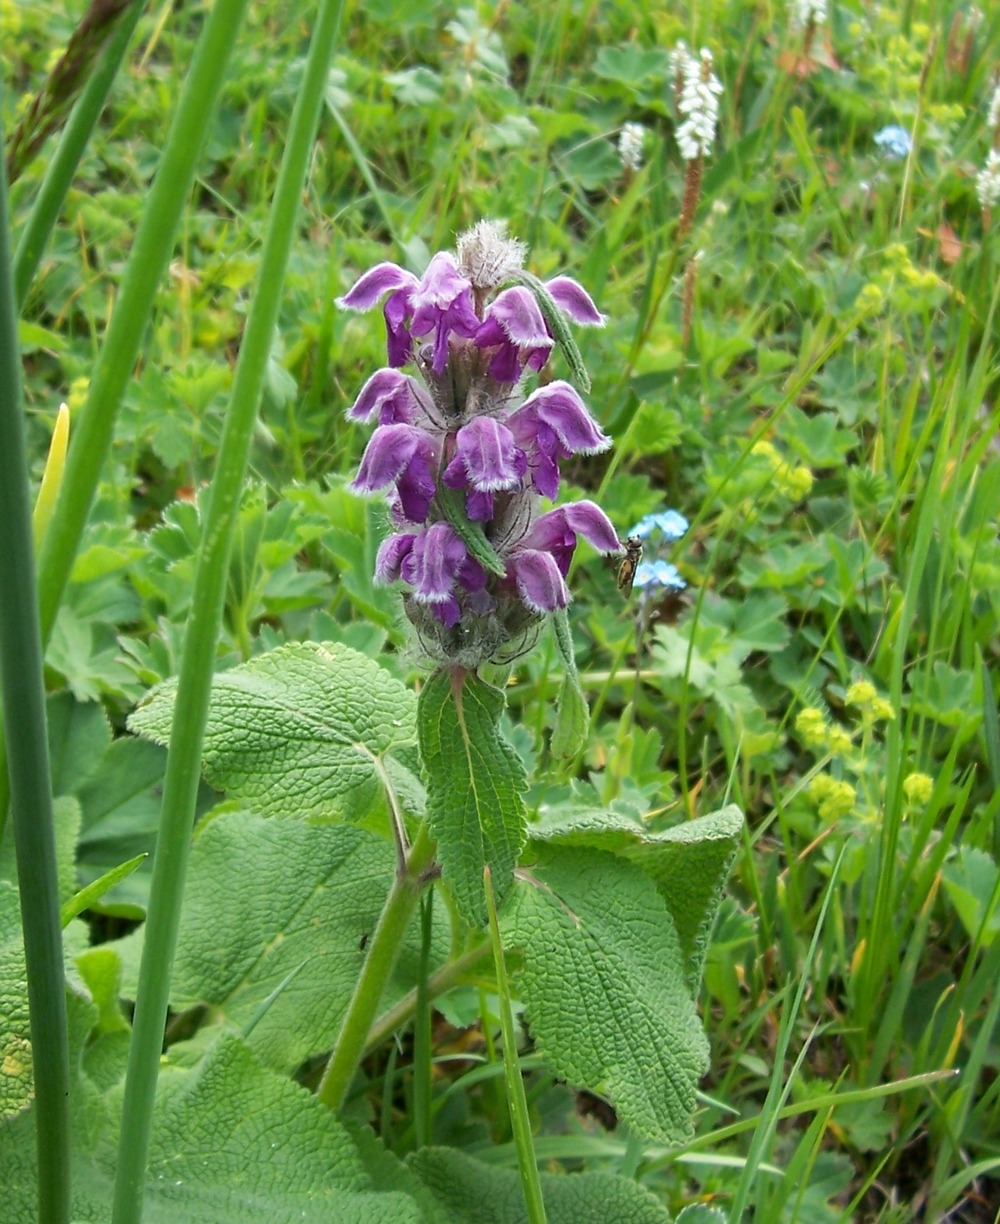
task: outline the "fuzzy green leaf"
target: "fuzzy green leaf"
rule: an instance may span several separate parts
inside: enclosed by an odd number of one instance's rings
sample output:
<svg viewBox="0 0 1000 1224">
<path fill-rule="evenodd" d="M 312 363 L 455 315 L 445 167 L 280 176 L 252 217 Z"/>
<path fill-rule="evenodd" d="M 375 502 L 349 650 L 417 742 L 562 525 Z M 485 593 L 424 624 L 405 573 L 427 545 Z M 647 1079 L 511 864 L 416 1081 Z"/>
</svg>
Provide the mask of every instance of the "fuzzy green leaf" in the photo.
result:
<svg viewBox="0 0 1000 1224">
<path fill-rule="evenodd" d="M 208 1003 L 220 1020 L 248 1033 L 248 1043 L 267 1065 L 286 1072 L 332 1045 L 364 959 L 364 942 L 374 929 L 395 873 L 395 853 L 389 842 L 357 827 L 264 818 L 244 811 L 225 811 L 207 822 L 193 844 L 171 988 L 171 1006 L 178 1010 Z M 388 1007 L 416 984 L 420 938 L 416 929 L 407 938 L 395 972 L 385 986 L 383 1002 Z M 142 931 L 126 938 L 120 946 L 126 966 L 125 991 L 133 998 Z M 432 968 L 447 956 L 449 933 L 444 920 L 436 923 Z"/>
<path fill-rule="evenodd" d="M 370 659 L 340 644 L 297 643 L 286 645 L 215 677 L 203 749 L 204 775 L 214 785 L 266 815 L 365 817 L 383 789 L 376 767 L 380 758 L 415 739 L 415 701 L 411 692 Z M 130 728 L 159 743 L 168 742 L 177 684 L 168 680 L 131 714 Z M 419 789 L 409 772 L 394 762 L 389 772 L 410 801 Z"/>
<path fill-rule="evenodd" d="M 574 379 L 584 392 L 591 390 L 591 382 L 578 347 L 564 315 L 541 280 L 529 272 L 522 270 L 511 279 L 527 288 L 533 293 L 553 336 L 562 349 Z"/>
<path fill-rule="evenodd" d="M 671 915 L 653 883 L 637 866 L 600 851 L 542 846 L 530 880 L 516 886 L 504 923 L 508 945 L 524 953 L 519 979 L 530 1025 L 540 1053 L 569 1083 L 608 1094 L 622 1118 L 638 1133 L 657 1142 L 676 1143 L 689 1136 L 697 1081 L 708 1067 L 708 1049 L 686 980 L 684 953 Z"/>
<path fill-rule="evenodd" d="M 451 524 L 471 555 L 487 570 L 502 577 L 506 574 L 506 568 L 487 538 L 481 524 L 470 520 L 466 511 L 464 494 L 449 488 L 442 483 L 438 488 L 436 499 L 438 505 L 446 520 Z"/>
<path fill-rule="evenodd" d="M 486 913 L 482 868 L 489 864 L 498 901 L 509 890 L 513 870 L 526 838 L 526 819 L 522 795 L 526 782 L 522 761 L 500 733 L 499 722 L 504 705 L 504 694 L 473 675 L 459 670 L 439 670 L 425 685 L 420 694 L 418 724 L 420 749 L 428 784 L 427 818 L 436 841 L 444 878 L 452 890 L 461 916 L 472 925 L 483 925 Z"/>
<path fill-rule="evenodd" d="M 722 898 L 724 884 L 741 839 L 744 817 L 732 804 L 720 810 L 656 833 L 650 833 L 643 825 L 624 816 L 606 811 L 587 812 L 531 827 L 531 837 L 567 846 L 585 846 L 610 851 L 635 863 L 654 881 L 672 916 L 685 955 L 688 983 L 694 991 L 699 983 L 712 930 Z"/>
<path fill-rule="evenodd" d="M 314 1096 L 290 1080 L 262 1067 L 244 1044 L 228 1033 L 215 1042 L 203 1060 L 189 1070 L 168 1063 L 161 1071 L 154 1118 L 143 1215 L 143 1224 L 245 1224 L 249 1221 L 290 1224 L 426 1224 L 411 1197 L 399 1192 L 380 1193 L 370 1188 L 370 1180 L 344 1126 Z M 0 1165 L 4 1170 L 4 1224 L 36 1224 L 34 1150 L 30 1113 L 0 1130 Z M 79 1224 L 105 1224 L 110 1217 L 111 1186 L 117 1155 L 116 1125 L 104 1125 L 92 1156 L 78 1150 L 74 1164 L 73 1218 Z M 79 1129 L 74 1138 L 82 1146 Z"/>
<path fill-rule="evenodd" d="M 523 1224 L 526 1216 L 519 1175 L 516 1171 L 481 1162 L 458 1150 L 446 1148 L 425 1148 L 409 1157 L 408 1166 L 431 1191 L 442 1209 L 446 1224 Z M 567 1175 L 542 1173 L 540 1179 L 548 1224 L 669 1224 L 670 1216 L 653 1195 L 635 1181 L 603 1173 L 587 1173 Z"/>
</svg>

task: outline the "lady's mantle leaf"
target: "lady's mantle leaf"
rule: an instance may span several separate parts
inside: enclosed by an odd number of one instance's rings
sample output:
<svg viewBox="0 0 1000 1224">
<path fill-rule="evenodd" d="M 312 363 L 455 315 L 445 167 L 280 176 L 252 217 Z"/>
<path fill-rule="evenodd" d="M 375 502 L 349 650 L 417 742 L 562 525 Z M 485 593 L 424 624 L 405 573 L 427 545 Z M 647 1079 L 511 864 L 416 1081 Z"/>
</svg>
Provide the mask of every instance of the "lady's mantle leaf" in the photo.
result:
<svg viewBox="0 0 1000 1224">
<path fill-rule="evenodd" d="M 725 881 L 742 836 L 743 818 L 738 808 L 730 806 L 654 834 L 623 815 L 599 810 L 578 814 L 531 827 L 531 837 L 568 846 L 585 846 L 611 851 L 637 864 L 654 881 L 673 918 L 687 962 L 687 975 L 690 988 L 695 991 L 700 980 L 708 944 L 722 897 Z"/>
<path fill-rule="evenodd" d="M 268 1065 L 284 1072 L 331 1047 L 364 960 L 364 946 L 377 921 L 396 870 L 392 844 L 364 830 L 340 824 L 309 824 L 296 820 L 273 820 L 238 811 L 221 813 L 207 823 L 194 841 L 172 980 L 171 1005 L 179 1011 L 203 1002 L 213 1008 L 219 1019 L 248 1034 L 248 1043 Z M 416 984 L 420 936 L 416 929 L 406 935 L 403 953 L 384 989 L 383 1005 L 389 1005 Z M 126 992 L 134 991 L 140 932 L 120 945 L 126 964 Z M 449 933 L 444 920 L 436 922 L 432 968 L 447 956 Z"/>
<path fill-rule="evenodd" d="M 432 1192 L 443 1210 L 446 1224 L 522 1224 L 526 1217 L 520 1177 L 516 1171 L 484 1163 L 460 1151 L 447 1148 L 425 1148 L 408 1157 L 408 1166 Z M 544 1174 L 540 1178 L 548 1224 L 669 1224 L 670 1216 L 654 1196 L 635 1181 L 604 1173 Z"/>
<path fill-rule="evenodd" d="M 418 725 L 420 750 L 428 785 L 427 817 L 436 840 L 443 875 L 452 890 L 461 915 L 471 925 L 483 925 L 486 911 L 482 869 L 489 864 L 498 902 L 510 887 L 513 869 L 525 841 L 527 823 L 521 795 L 527 783 L 519 756 L 500 734 L 499 721 L 504 705 L 504 695 L 469 672 L 440 670 L 428 682 L 420 693 Z"/>
<path fill-rule="evenodd" d="M 522 949 L 524 960 L 519 979 L 531 1029 L 541 1052 L 557 1073 L 576 1085 L 608 1094 L 623 1120 L 646 1138 L 671 1144 L 689 1136 L 696 1082 L 708 1067 L 708 1049 L 685 978 L 685 958 L 673 920 L 655 886 L 638 867 L 602 852 L 543 846 L 529 882 L 517 885 L 503 921 L 509 946 Z"/>
<path fill-rule="evenodd" d="M 340 644 L 293 643 L 215 676 L 203 750 L 204 774 L 210 782 L 264 815 L 366 816 L 380 789 L 374 760 L 415 738 L 415 698 L 405 687 L 368 658 Z M 130 717 L 131 729 L 159 743 L 168 742 L 176 692 L 175 680 L 158 687 Z M 405 789 L 414 787 L 408 773 L 394 763 L 393 778 Z"/>
</svg>

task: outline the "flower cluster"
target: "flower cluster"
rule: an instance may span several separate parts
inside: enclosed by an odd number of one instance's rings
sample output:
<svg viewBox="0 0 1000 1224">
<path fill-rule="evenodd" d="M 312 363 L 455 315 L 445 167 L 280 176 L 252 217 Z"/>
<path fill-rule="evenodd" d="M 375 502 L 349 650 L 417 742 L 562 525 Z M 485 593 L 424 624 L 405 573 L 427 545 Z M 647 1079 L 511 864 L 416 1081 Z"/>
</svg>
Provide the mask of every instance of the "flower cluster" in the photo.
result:
<svg viewBox="0 0 1000 1224">
<path fill-rule="evenodd" d="M 903 126 L 893 124 L 882 128 L 874 136 L 874 143 L 889 159 L 900 160 L 905 159 L 910 153 L 912 146 L 912 140 L 910 132 Z"/>
<path fill-rule="evenodd" d="M 977 195 L 981 206 L 984 211 L 993 209 L 1000 201 L 1000 150 L 992 149 L 988 154 L 985 166 L 979 173 L 976 180 Z"/>
<path fill-rule="evenodd" d="M 641 168 L 643 160 L 643 149 L 646 132 L 646 128 L 642 124 L 635 122 L 627 122 L 621 128 L 618 141 L 618 152 L 623 168 L 630 171 L 635 172 Z"/>
<path fill-rule="evenodd" d="M 698 58 L 688 54 L 678 61 L 682 67 L 684 83 L 677 108 L 684 118 L 676 133 L 677 144 L 684 160 L 690 162 L 709 155 L 715 137 L 719 110 L 718 98 L 724 90 L 713 70 L 713 58 L 709 49 L 703 48 Z"/>
<path fill-rule="evenodd" d="M 641 541 L 644 552 L 652 554 L 637 564 L 632 586 L 639 591 L 641 599 L 647 603 L 666 595 L 679 593 L 685 589 L 686 583 L 675 565 L 657 554 L 683 537 L 690 527 L 686 518 L 676 510 L 669 509 L 665 511 L 645 516 L 631 530 L 628 535 Z"/>
<path fill-rule="evenodd" d="M 827 9 L 826 0 L 797 0 L 793 10 L 793 27 L 804 30 L 811 27 L 815 28 L 825 23 L 827 19 Z"/>
<path fill-rule="evenodd" d="M 348 413 L 349 419 L 376 425 L 352 487 L 360 493 L 386 492 L 395 531 L 381 544 L 374 569 L 377 583 L 404 583 L 404 609 L 426 650 L 438 661 L 468 666 L 512 657 L 545 615 L 568 605 L 567 573 L 580 535 L 605 555 L 623 551 L 612 523 L 594 502 L 583 500 L 539 514 L 539 498 L 556 499 L 560 483 L 559 463 L 573 455 L 598 453 L 611 445 L 570 382 L 550 381 L 523 397 L 523 379 L 544 368 L 566 319 L 583 326 L 602 326 L 604 319 L 579 283 L 561 275 L 542 284 L 523 272 L 524 248 L 494 222 L 482 222 L 458 240 L 457 258 L 445 251 L 435 255 L 421 278 L 390 262 L 366 271 L 339 302 L 361 312 L 381 304 L 387 328 L 388 365 L 370 376 Z"/>
</svg>

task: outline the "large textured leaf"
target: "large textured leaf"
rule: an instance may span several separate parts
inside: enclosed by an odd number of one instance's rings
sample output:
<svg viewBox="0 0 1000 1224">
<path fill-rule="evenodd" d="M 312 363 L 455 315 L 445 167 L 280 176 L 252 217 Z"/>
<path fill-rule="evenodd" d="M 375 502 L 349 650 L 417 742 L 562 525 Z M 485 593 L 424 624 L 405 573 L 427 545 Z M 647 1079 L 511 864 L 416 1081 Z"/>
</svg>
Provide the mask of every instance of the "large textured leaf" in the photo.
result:
<svg viewBox="0 0 1000 1224">
<path fill-rule="evenodd" d="M 189 1070 L 168 1066 L 161 1070 L 153 1128 L 143 1219 L 146 1224 L 322 1224 L 422 1224 L 422 1215 L 407 1194 L 375 1191 L 350 1138 L 335 1116 L 302 1087 L 260 1066 L 242 1042 L 224 1035 L 197 1066 Z M 4 1170 L 4 1224 L 34 1224 L 34 1143 L 29 1114 L 0 1131 L 0 1165 Z M 111 1186 L 116 1158 L 116 1127 L 106 1126 L 93 1155 L 77 1150 L 73 1173 L 73 1219 L 80 1224 L 105 1224 L 110 1217 Z"/>
<path fill-rule="evenodd" d="M 485 1164 L 457 1150 L 445 1148 L 428 1148 L 413 1154 L 408 1161 L 409 1167 L 432 1192 L 443 1210 L 447 1224 L 524 1224 L 527 1218 L 520 1178 L 516 1171 Z M 669 1224 L 670 1216 L 651 1194 L 635 1181 L 603 1173 L 541 1174 L 541 1185 L 548 1224 Z"/>
<path fill-rule="evenodd" d="M 220 1019 L 249 1032 L 248 1043 L 269 1066 L 286 1071 L 331 1047 L 364 960 L 366 938 L 373 930 L 395 875 L 395 853 L 390 843 L 358 827 L 270 819 L 242 811 L 228 811 L 210 819 L 193 844 L 171 990 L 171 1006 L 182 1010 L 202 1002 L 211 1006 Z M 420 932 L 413 928 L 385 990 L 383 1005 L 389 1005 L 416 984 Z M 134 997 L 141 931 L 122 942 L 126 993 Z M 447 956 L 449 934 L 444 920 L 436 922 L 432 966 Z"/>
<path fill-rule="evenodd" d="M 641 824 L 622 815 L 603 811 L 587 812 L 531 827 L 531 837 L 568 846 L 586 846 L 612 851 L 637 864 L 656 884 L 674 920 L 686 959 L 686 973 L 693 990 L 699 982 L 709 941 L 723 892 L 723 886 L 742 836 L 743 818 L 738 808 L 731 806 L 651 835 Z"/>
<path fill-rule="evenodd" d="M 376 768 L 378 759 L 415 738 L 415 698 L 402 684 L 368 658 L 340 644 L 291 643 L 214 677 L 203 754 L 206 779 L 263 814 L 360 817 L 366 816 L 382 789 Z M 170 680 L 156 689 L 131 715 L 130 728 L 160 743 L 168 742 L 177 684 Z M 413 782 L 403 770 L 396 783 L 413 790 Z"/>
<path fill-rule="evenodd" d="M 623 1119 L 640 1134 L 670 1144 L 689 1136 L 697 1080 L 708 1067 L 708 1049 L 685 977 L 685 958 L 672 917 L 653 882 L 635 865 L 601 851 L 542 846 L 530 879 L 514 889 L 504 921 L 506 945 L 523 950 L 523 964 L 519 978 L 529 1023 L 540 1051 L 556 1072 L 575 1085 L 607 1093 Z"/>
<path fill-rule="evenodd" d="M 444 878 L 451 888 L 462 917 L 472 925 L 483 925 L 486 913 L 483 874 L 484 865 L 490 865 L 498 901 L 507 891 L 527 832 L 522 793 L 527 783 L 520 759 L 500 733 L 499 722 L 505 704 L 502 692 L 469 673 L 459 670 L 440 670 L 427 682 L 420 694 L 418 724 L 420 749 L 428 786 L 427 817 L 436 840 Z"/>
</svg>

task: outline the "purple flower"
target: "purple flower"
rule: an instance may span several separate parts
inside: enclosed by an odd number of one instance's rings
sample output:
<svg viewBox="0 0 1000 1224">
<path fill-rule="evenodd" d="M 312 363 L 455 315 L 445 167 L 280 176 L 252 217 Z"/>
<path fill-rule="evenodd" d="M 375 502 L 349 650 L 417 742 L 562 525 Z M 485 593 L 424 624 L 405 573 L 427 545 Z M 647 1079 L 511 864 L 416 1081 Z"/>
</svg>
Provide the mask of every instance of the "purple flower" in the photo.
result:
<svg viewBox="0 0 1000 1224">
<path fill-rule="evenodd" d="M 540 614 L 565 607 L 569 601 L 569 592 L 564 581 L 577 543 L 577 536 L 581 535 L 605 555 L 621 553 L 621 545 L 613 526 L 602 510 L 593 501 L 585 500 L 560 507 L 541 516 L 531 525 L 510 556 L 508 562 L 508 577 L 514 581 L 525 604 L 533 611 Z"/>
<path fill-rule="evenodd" d="M 526 455 L 516 444 L 512 433 L 504 424 L 492 417 L 477 417 L 457 432 L 455 456 L 444 470 L 443 480 L 450 488 L 471 490 L 467 498 L 467 511 L 472 521 L 485 522 L 493 518 L 493 492 L 519 487 L 527 468 Z"/>
<path fill-rule="evenodd" d="M 498 382 L 517 383 L 526 367 L 536 371 L 545 364 L 553 346 L 545 321 L 534 297 L 528 289 L 518 286 L 502 291 L 487 310 L 486 317 L 475 334 L 475 344 L 482 349 L 497 348 L 490 362 L 489 373 Z"/>
<path fill-rule="evenodd" d="M 527 548 L 521 549 L 511 555 L 508 562 L 508 577 L 514 581 L 521 599 L 533 613 L 542 615 L 568 606 L 570 594 L 558 565 L 550 552 Z"/>
<path fill-rule="evenodd" d="M 555 499 L 559 486 L 559 461 L 575 454 L 593 454 L 607 449 L 612 441 L 603 434 L 574 388 L 566 381 L 556 381 L 535 391 L 509 418 L 508 424 L 518 444 L 527 454 L 533 488 L 546 497 Z"/>
<path fill-rule="evenodd" d="M 418 427 L 403 423 L 379 426 L 374 432 L 364 453 L 359 470 L 351 487 L 360 492 L 375 492 L 395 483 L 401 508 L 407 520 L 416 524 L 426 520 L 436 490 L 435 475 L 439 457 L 439 444 L 431 435 Z"/>
<path fill-rule="evenodd" d="M 379 425 L 385 425 L 401 423 L 412 424 L 421 413 L 420 391 L 416 383 L 397 369 L 383 368 L 371 376 L 361 389 L 355 402 L 346 415 L 353 420 L 370 422 L 377 414 Z"/>
<path fill-rule="evenodd" d="M 376 581 L 383 584 L 402 578 L 412 589 L 412 596 L 416 601 L 430 606 L 436 618 L 449 628 L 460 619 L 461 609 L 455 593 L 458 583 L 466 591 L 474 594 L 483 591 L 488 576 L 482 566 L 468 554 L 465 545 L 450 524 L 439 521 L 421 532 L 389 536 L 380 547 L 375 566 Z"/>
<path fill-rule="evenodd" d="M 387 292 L 391 294 L 384 306 L 384 315 L 387 327 L 387 347 L 390 366 L 399 367 L 407 363 L 412 354 L 412 341 L 405 322 L 412 313 L 409 303 L 412 294 L 419 284 L 418 277 L 391 262 L 383 262 L 364 273 L 349 291 L 337 301 L 343 307 L 360 311 L 367 311 L 376 305 Z"/>
<path fill-rule="evenodd" d="M 545 287 L 561 311 L 574 322 L 582 326 L 604 326 L 605 318 L 598 310 L 593 301 L 579 283 L 570 277 L 561 276 L 552 279 L 545 283 Z"/>
<path fill-rule="evenodd" d="M 473 338 L 481 323 L 474 310 L 472 283 L 460 272 L 453 257 L 444 251 L 435 255 L 409 300 L 412 311 L 410 330 L 413 335 L 420 337 L 433 333 L 431 366 L 436 375 L 443 371 L 449 356 L 449 336 L 453 334 L 465 338 Z"/>
</svg>

